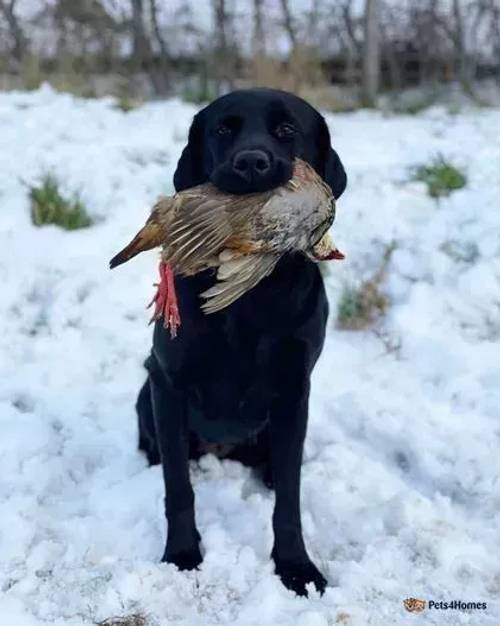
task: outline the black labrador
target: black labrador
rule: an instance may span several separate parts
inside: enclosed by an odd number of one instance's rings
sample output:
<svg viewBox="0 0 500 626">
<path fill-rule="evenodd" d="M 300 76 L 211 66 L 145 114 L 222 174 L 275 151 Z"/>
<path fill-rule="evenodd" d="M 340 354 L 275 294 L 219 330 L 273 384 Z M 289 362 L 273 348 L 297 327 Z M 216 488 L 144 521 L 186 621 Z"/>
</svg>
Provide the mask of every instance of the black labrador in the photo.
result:
<svg viewBox="0 0 500 626">
<path fill-rule="evenodd" d="M 179 336 L 173 341 L 161 322 L 155 323 L 152 352 L 145 364 L 149 375 L 138 397 L 139 448 L 145 452 L 150 463 L 162 463 L 166 492 L 165 505 L 168 533 L 163 560 L 177 565 L 181 569 L 194 569 L 201 563 L 200 538 L 195 522 L 194 495 L 189 476 L 189 460 L 210 451 L 255 466 L 262 466 L 265 483 L 275 488 L 275 504 L 273 516 L 274 544 L 271 555 L 278 575 L 288 588 L 304 596 L 306 584 L 312 582 L 321 593 L 327 582 L 308 556 L 302 534 L 300 508 L 300 477 L 303 446 L 306 433 L 311 372 L 322 350 L 329 306 L 318 266 L 298 253 L 282 259 L 273 273 L 227 309 L 209 316 L 201 313 L 199 294 L 213 284 L 214 276 L 210 270 L 194 277 L 176 279 L 182 323 Z M 337 199 L 346 188 L 346 174 L 337 153 L 331 147 L 329 131 L 323 117 L 305 101 L 289 93 L 267 89 L 252 89 L 233 92 L 214 101 L 195 116 L 173 180 L 177 191 L 210 181 L 223 190 L 239 194 L 268 190 L 285 183 L 291 176 L 294 156 L 309 162 L 331 187 Z"/>
</svg>

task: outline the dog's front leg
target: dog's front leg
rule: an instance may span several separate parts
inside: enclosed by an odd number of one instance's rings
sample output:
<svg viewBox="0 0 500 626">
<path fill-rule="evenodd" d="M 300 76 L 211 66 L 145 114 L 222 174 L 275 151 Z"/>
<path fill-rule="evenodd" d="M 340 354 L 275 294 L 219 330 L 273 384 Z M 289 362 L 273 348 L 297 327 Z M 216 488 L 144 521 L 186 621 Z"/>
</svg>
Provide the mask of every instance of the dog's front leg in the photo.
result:
<svg viewBox="0 0 500 626">
<path fill-rule="evenodd" d="M 310 559 L 305 548 L 302 532 L 300 509 L 300 480 L 303 446 L 307 427 L 309 392 L 309 373 L 306 366 L 307 360 L 299 349 L 287 350 L 283 355 L 282 363 L 286 364 L 281 370 L 276 396 L 272 407 L 270 419 L 271 449 L 271 461 L 275 492 L 275 506 L 273 516 L 274 544 L 272 554 L 277 573 L 285 586 L 300 595 L 307 595 L 306 584 L 313 582 L 318 591 L 323 592 L 327 581 Z"/>
<path fill-rule="evenodd" d="M 194 569 L 203 561 L 199 547 L 200 536 L 195 526 L 194 495 L 189 476 L 189 440 L 184 398 L 182 393 L 174 388 L 160 370 L 151 374 L 151 389 L 155 426 L 165 485 L 165 510 L 168 526 L 166 547 L 162 560 L 176 565 L 181 569 Z"/>
</svg>

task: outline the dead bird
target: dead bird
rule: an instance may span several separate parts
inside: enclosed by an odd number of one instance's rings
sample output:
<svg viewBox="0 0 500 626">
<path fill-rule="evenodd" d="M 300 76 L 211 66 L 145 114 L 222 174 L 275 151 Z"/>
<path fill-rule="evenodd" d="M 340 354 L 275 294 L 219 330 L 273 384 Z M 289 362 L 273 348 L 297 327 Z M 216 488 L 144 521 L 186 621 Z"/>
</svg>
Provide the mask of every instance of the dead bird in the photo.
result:
<svg viewBox="0 0 500 626">
<path fill-rule="evenodd" d="M 208 183 L 159 199 L 145 225 L 128 245 L 110 260 L 110 268 L 114 268 L 146 250 L 161 246 L 160 279 L 154 299 L 155 309 L 152 320 L 163 318 L 173 337 L 180 323 L 180 318 L 175 290 L 174 273 L 190 276 L 209 268 L 217 268 L 217 283 L 200 295 L 206 300 L 201 306 L 205 313 L 214 313 L 228 306 L 270 274 L 282 256 L 288 252 L 299 251 L 316 261 L 344 258 L 327 233 L 335 217 L 335 200 L 330 188 L 310 165 L 296 158 L 292 178 L 285 184 L 270 191 L 240 195 L 225 193 Z"/>
</svg>

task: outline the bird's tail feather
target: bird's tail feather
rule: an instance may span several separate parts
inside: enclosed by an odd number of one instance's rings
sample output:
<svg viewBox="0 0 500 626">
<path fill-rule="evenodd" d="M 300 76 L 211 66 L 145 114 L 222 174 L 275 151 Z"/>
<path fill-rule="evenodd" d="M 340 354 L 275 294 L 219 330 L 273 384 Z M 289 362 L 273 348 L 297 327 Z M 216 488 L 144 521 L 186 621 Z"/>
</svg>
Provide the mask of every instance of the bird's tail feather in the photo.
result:
<svg viewBox="0 0 500 626">
<path fill-rule="evenodd" d="M 152 249 L 161 245 L 163 240 L 161 228 L 156 222 L 148 222 L 137 234 L 130 243 L 126 246 L 117 254 L 112 258 L 109 264 L 111 270 L 112 269 L 124 263 L 140 253 L 144 251 Z"/>
</svg>

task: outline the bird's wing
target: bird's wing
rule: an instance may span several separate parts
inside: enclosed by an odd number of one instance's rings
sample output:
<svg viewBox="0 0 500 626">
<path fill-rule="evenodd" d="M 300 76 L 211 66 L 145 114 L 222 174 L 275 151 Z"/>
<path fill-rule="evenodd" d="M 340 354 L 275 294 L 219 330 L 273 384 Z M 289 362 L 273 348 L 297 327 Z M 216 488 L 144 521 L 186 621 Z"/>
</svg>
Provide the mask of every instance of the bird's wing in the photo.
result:
<svg viewBox="0 0 500 626">
<path fill-rule="evenodd" d="M 206 300 L 201 307 L 206 314 L 219 311 L 232 303 L 245 293 L 251 289 L 272 272 L 281 255 L 269 254 L 251 254 L 229 259 L 221 263 L 217 276 L 218 280 L 215 285 L 201 294 Z"/>
<path fill-rule="evenodd" d="M 235 232 L 234 225 L 229 217 L 228 212 L 233 209 L 233 203 L 243 200 L 236 200 L 223 194 L 213 193 L 202 198 L 198 196 L 186 199 L 167 232 L 166 237 L 163 257 L 164 261 L 171 264 L 177 272 L 187 274 L 194 273 L 205 263 L 217 255 L 224 248 Z"/>
</svg>

